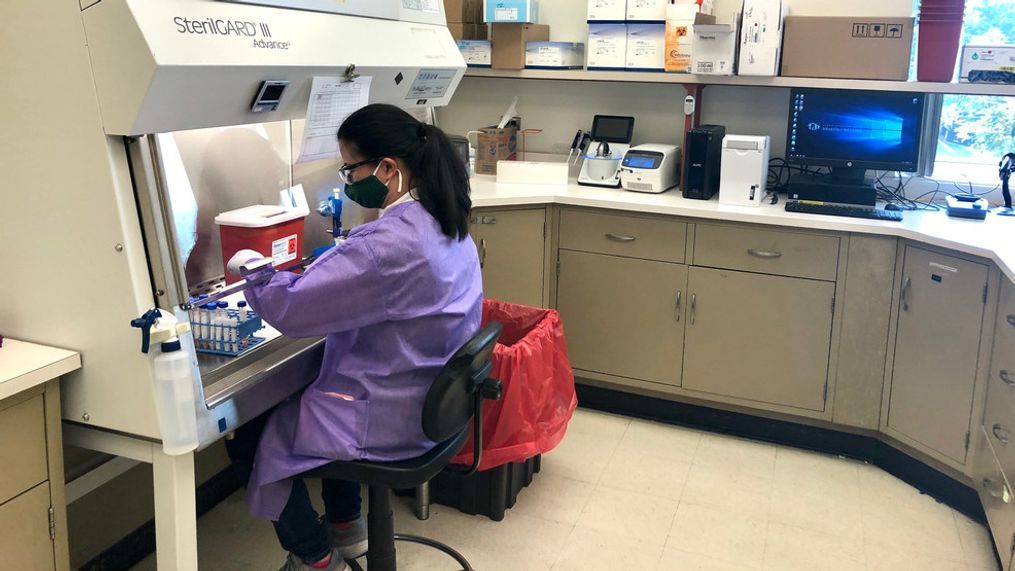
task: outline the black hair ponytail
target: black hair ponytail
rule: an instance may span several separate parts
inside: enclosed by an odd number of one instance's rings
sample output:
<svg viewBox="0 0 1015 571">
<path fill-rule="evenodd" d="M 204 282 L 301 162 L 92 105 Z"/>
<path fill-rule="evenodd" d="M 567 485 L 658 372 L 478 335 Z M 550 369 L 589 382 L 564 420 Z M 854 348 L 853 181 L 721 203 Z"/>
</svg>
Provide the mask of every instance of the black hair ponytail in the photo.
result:
<svg viewBox="0 0 1015 571">
<path fill-rule="evenodd" d="M 444 132 L 438 128 L 419 121 L 400 108 L 385 104 L 373 104 L 362 108 L 349 116 L 338 130 L 338 138 L 366 158 L 398 157 L 404 160 L 412 174 L 418 200 L 435 219 L 445 235 L 462 240 L 468 236 L 469 218 L 472 206 L 469 183 L 466 167 Z"/>
</svg>

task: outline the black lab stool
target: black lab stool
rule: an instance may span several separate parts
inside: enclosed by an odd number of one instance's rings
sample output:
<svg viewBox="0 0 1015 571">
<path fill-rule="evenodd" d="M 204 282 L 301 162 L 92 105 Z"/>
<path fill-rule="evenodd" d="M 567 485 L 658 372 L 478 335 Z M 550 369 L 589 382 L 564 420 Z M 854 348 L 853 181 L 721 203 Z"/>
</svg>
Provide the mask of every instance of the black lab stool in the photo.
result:
<svg viewBox="0 0 1015 571">
<path fill-rule="evenodd" d="M 480 465 L 482 445 L 482 404 L 484 400 L 499 400 L 503 391 L 500 381 L 489 378 L 492 365 L 490 359 L 502 329 L 501 323 L 491 322 L 457 352 L 443 368 L 428 392 L 422 416 L 423 429 L 426 437 L 439 444 L 422 456 L 397 462 L 339 461 L 305 473 L 302 477 L 346 480 L 359 482 L 369 487 L 369 503 L 368 526 L 369 548 L 367 559 L 369 571 L 396 571 L 395 540 L 421 544 L 440 550 L 456 560 L 465 571 L 473 571 L 467 560 L 455 550 L 445 544 L 423 537 L 395 534 L 390 498 L 392 489 L 411 489 L 422 485 L 444 470 L 470 437 L 469 422 L 473 419 L 473 464 L 464 474 L 471 475 Z M 353 569 L 360 569 L 359 565 L 353 562 Z"/>
</svg>

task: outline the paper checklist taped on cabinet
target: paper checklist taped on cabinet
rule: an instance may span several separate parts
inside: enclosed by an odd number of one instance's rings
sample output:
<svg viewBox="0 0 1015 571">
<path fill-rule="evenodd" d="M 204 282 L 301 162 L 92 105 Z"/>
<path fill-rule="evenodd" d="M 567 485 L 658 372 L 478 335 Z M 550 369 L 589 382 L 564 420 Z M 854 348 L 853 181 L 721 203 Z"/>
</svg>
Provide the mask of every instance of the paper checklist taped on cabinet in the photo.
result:
<svg viewBox="0 0 1015 571">
<path fill-rule="evenodd" d="M 339 77 L 315 77 L 308 105 L 302 145 L 298 163 L 303 163 L 323 159 L 332 159 L 338 157 L 339 149 L 337 133 L 340 126 L 349 115 L 368 104 L 372 77 L 359 77 L 350 83 Z"/>
</svg>

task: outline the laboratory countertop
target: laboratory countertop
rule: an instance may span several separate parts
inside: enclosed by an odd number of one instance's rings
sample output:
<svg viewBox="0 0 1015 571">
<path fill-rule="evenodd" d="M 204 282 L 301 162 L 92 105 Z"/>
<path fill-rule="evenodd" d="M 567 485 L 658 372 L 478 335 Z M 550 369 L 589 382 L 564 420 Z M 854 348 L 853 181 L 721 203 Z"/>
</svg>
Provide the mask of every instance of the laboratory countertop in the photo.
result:
<svg viewBox="0 0 1015 571">
<path fill-rule="evenodd" d="M 580 186 L 572 179 L 568 185 L 534 185 L 497 183 L 494 176 L 476 175 L 471 179 L 473 207 L 480 208 L 554 204 L 677 216 L 707 220 L 735 222 L 900 237 L 993 260 L 1010 280 L 1015 282 L 1015 217 L 1007 218 L 990 214 L 985 221 L 951 218 L 943 211 L 905 211 L 901 222 L 897 222 L 786 212 L 782 199 L 779 204 L 748 207 L 721 205 L 716 197 L 708 201 L 685 199 L 675 188 L 660 194 L 637 193 L 623 190 Z"/>
<path fill-rule="evenodd" d="M 0 349 L 0 401 L 80 368 L 82 363 L 78 352 L 5 338 Z"/>
</svg>

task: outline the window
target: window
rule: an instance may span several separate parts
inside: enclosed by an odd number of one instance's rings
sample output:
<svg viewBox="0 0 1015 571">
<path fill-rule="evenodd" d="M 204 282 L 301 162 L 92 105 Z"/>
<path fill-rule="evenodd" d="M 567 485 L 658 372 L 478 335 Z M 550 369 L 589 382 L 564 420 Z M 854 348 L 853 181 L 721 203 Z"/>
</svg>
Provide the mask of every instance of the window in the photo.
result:
<svg viewBox="0 0 1015 571">
<path fill-rule="evenodd" d="M 1015 97 L 1002 97 L 955 95 L 946 95 L 941 100 L 941 115 L 933 177 L 937 179 L 993 185 L 997 180 L 997 163 L 1002 155 L 1015 149 Z M 961 44 L 1015 44 L 1015 3 L 1010 0 L 966 0 L 966 13 Z"/>
</svg>

